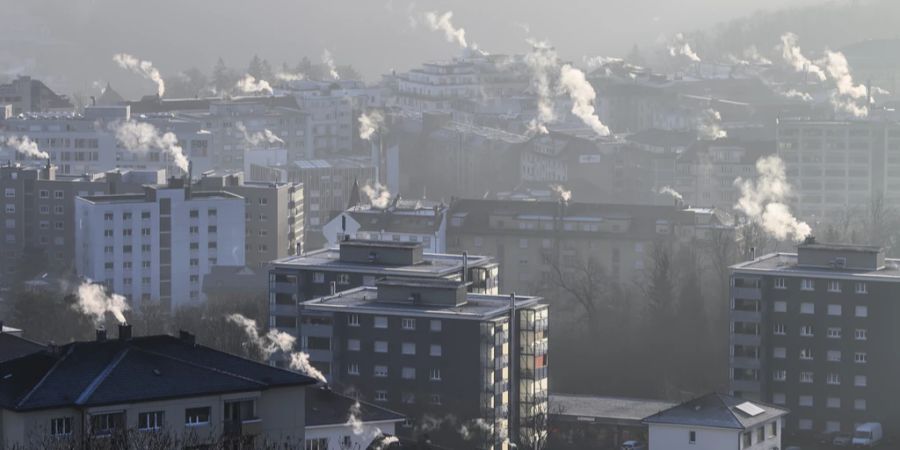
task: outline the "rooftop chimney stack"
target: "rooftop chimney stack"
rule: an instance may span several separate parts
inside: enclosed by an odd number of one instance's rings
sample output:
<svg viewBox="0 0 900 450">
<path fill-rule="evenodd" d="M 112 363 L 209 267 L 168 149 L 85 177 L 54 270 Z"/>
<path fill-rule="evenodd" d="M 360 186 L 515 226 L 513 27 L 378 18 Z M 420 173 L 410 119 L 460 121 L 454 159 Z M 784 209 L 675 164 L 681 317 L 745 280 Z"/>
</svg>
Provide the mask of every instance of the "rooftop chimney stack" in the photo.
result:
<svg viewBox="0 0 900 450">
<path fill-rule="evenodd" d="M 330 284 L 330 295 L 335 295 L 336 293 L 336 282 L 334 281 L 333 280 Z"/>
<path fill-rule="evenodd" d="M 105 328 L 101 326 L 101 327 L 97 328 L 96 331 L 96 341 L 98 342 L 102 342 L 106 341 L 107 337 L 107 332 Z"/>
<path fill-rule="evenodd" d="M 123 323 L 118 325 L 118 337 L 120 341 L 127 341 L 132 339 L 132 325 L 125 323 Z"/>
</svg>

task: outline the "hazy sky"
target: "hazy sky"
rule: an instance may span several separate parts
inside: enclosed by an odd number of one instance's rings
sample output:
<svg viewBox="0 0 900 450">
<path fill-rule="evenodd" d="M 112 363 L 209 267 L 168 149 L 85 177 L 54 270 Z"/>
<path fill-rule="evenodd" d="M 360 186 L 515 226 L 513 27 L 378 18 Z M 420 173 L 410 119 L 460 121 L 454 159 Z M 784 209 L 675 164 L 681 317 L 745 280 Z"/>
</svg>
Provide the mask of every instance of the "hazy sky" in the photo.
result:
<svg viewBox="0 0 900 450">
<path fill-rule="evenodd" d="M 115 67 L 110 57 L 116 52 L 127 52 L 154 62 L 165 75 L 194 65 L 207 72 L 219 55 L 233 66 L 243 67 L 255 52 L 277 65 L 286 60 L 293 66 L 304 54 L 317 61 L 325 47 L 331 51 L 338 64 L 352 63 L 370 80 L 393 68 L 402 70 L 423 60 L 453 57 L 459 50 L 440 35 L 421 26 L 411 28 L 409 15 L 419 18 L 426 11 L 454 11 L 453 24 L 466 30 L 468 40 L 493 53 L 521 52 L 527 49 L 524 40 L 529 37 L 550 40 L 565 58 L 578 59 L 585 55 L 613 55 L 625 53 L 634 43 L 648 45 L 665 35 L 700 28 L 759 10 L 819 3 L 823 0 L 477 0 L 455 1 L 427 0 L 338 0 L 316 1 L 294 0 L 159 0 L 155 1 L 99 0 L 0 0 L 0 7 L 7 19 L 0 33 L 0 72 L 7 73 L 23 66 L 36 73 L 70 73 L 69 77 L 55 80 L 58 84 L 85 87 L 92 81 L 110 80 L 128 94 L 151 91 L 152 86 Z M 18 51 L 23 41 L 32 45 L 26 53 Z"/>
</svg>

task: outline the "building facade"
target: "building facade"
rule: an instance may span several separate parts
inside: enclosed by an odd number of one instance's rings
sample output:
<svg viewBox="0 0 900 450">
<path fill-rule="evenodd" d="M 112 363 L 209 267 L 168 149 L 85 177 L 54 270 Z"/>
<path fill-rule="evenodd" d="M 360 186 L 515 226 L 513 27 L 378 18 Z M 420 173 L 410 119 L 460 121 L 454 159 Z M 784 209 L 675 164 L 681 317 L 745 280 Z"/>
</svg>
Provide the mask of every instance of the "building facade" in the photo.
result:
<svg viewBox="0 0 900 450">
<path fill-rule="evenodd" d="M 792 432 L 852 432 L 857 424 L 865 422 L 882 422 L 888 434 L 895 434 L 900 428 L 900 415 L 889 400 L 899 394 L 895 380 L 900 376 L 900 361 L 895 350 L 900 343 L 893 330 L 900 316 L 892 295 L 900 282 L 897 261 L 885 259 L 881 248 L 820 244 L 810 239 L 798 246 L 796 254 L 779 253 L 767 255 L 732 267 L 731 310 L 731 391 L 737 396 L 786 406 L 793 411 L 785 426 Z"/>
<path fill-rule="evenodd" d="M 355 205 L 337 215 L 322 228 L 324 236 L 329 246 L 335 246 L 347 236 L 353 239 L 404 242 L 421 242 L 426 253 L 446 253 L 446 244 L 447 204 L 423 200 L 406 200 L 396 197 L 387 207 L 378 207 L 370 205 Z"/>
</svg>

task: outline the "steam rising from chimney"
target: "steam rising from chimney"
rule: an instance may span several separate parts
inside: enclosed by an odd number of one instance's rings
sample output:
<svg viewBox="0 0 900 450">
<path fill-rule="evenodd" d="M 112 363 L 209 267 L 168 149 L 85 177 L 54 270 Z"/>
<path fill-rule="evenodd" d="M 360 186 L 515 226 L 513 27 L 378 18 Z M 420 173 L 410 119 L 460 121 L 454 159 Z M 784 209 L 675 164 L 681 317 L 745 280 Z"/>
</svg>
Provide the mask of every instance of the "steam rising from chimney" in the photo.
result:
<svg viewBox="0 0 900 450">
<path fill-rule="evenodd" d="M 721 128 L 721 114 L 717 111 L 713 109 L 707 109 L 700 112 L 699 116 L 695 120 L 696 128 L 698 135 L 698 139 L 703 140 L 712 140 L 721 139 L 727 137 L 727 132 Z"/>
<path fill-rule="evenodd" d="M 336 68 L 335 62 L 331 53 L 328 49 L 324 49 L 321 57 L 322 63 L 327 67 L 329 76 L 334 80 L 339 80 L 340 76 Z"/>
<path fill-rule="evenodd" d="M 766 233 L 779 240 L 791 239 L 795 241 L 801 241 L 811 233 L 811 227 L 806 223 L 800 221 L 793 216 L 785 202 L 792 188 L 786 179 L 784 164 L 777 154 L 758 159 L 756 166 L 758 175 L 756 180 L 737 178 L 734 184 L 740 188 L 742 195 L 735 207 L 739 211 L 744 213 L 752 221 L 760 225 Z"/>
<path fill-rule="evenodd" d="M 309 355 L 303 352 L 294 352 L 293 349 L 296 338 L 286 333 L 275 330 L 270 330 L 264 335 L 260 335 L 255 321 L 240 314 L 230 314 L 226 319 L 242 328 L 252 344 L 258 348 L 263 354 L 264 359 L 267 359 L 279 351 L 290 355 L 290 368 L 301 372 L 322 382 L 326 382 L 324 375 L 309 363 Z"/>
<path fill-rule="evenodd" d="M 791 89 L 791 90 L 780 92 L 780 96 L 781 95 L 788 98 L 794 98 L 799 99 L 805 102 L 813 102 L 813 97 L 808 93 L 799 91 L 795 89 Z"/>
<path fill-rule="evenodd" d="M 836 87 L 836 92 L 832 93 L 831 101 L 836 110 L 843 111 L 851 114 L 856 117 L 866 117 L 868 114 L 868 107 L 865 101 L 868 97 L 868 91 L 866 86 L 854 84 L 846 57 L 842 53 L 838 52 L 826 51 L 825 61 L 828 74 L 835 81 Z M 863 100 L 863 105 L 859 104 L 859 100 Z"/>
<path fill-rule="evenodd" d="M 242 134 L 245 142 L 251 146 L 256 147 L 265 142 L 271 144 L 279 143 L 284 146 L 285 142 L 283 140 L 268 129 L 264 129 L 262 132 L 249 133 L 245 125 L 241 122 L 237 122 L 235 126 Z"/>
<path fill-rule="evenodd" d="M 820 81 L 824 81 L 826 78 L 825 72 L 815 63 L 804 56 L 798 44 L 798 38 L 796 34 L 788 32 L 782 35 L 780 48 L 782 53 L 783 60 L 789 64 L 795 71 L 810 74 L 816 77 Z"/>
<path fill-rule="evenodd" d="M 96 284 L 87 281 L 81 283 L 77 290 L 77 303 L 72 307 L 76 310 L 86 315 L 92 316 L 95 324 L 100 325 L 105 319 L 106 313 L 112 313 L 117 321 L 122 324 L 126 322 L 124 312 L 130 309 L 125 297 L 121 295 L 113 293 L 109 296 L 102 285 Z"/>
<path fill-rule="evenodd" d="M 448 42 L 455 43 L 463 48 L 468 48 L 469 46 L 466 40 L 464 28 L 456 28 L 451 22 L 453 15 L 453 11 L 448 11 L 440 15 L 436 12 L 427 12 L 425 15 L 425 20 L 429 28 L 433 31 L 443 31 L 445 37 Z"/>
<path fill-rule="evenodd" d="M 553 191 L 559 195 L 561 199 L 565 202 L 569 202 L 572 197 L 572 191 L 565 189 L 562 185 L 554 184 L 550 186 Z"/>
<path fill-rule="evenodd" d="M 122 68 L 129 70 L 144 77 L 156 83 L 157 87 L 157 93 L 160 98 L 165 94 L 165 83 L 159 71 L 153 66 L 152 62 L 140 60 L 132 55 L 124 53 L 118 53 L 113 56 L 113 60 Z"/>
<path fill-rule="evenodd" d="M 379 427 L 374 426 L 367 432 L 365 425 L 361 418 L 362 416 L 361 405 L 357 400 L 351 407 L 349 411 L 349 416 L 345 426 L 350 427 L 354 435 L 359 436 L 363 436 L 361 440 L 368 444 L 380 436 L 384 436 L 377 444 L 373 444 L 373 450 L 380 450 L 394 443 L 400 442 L 398 438 L 394 436 L 385 436 Z"/>
<path fill-rule="evenodd" d="M 558 57 L 555 49 L 546 42 L 529 40 L 533 50 L 525 56 L 525 62 L 531 73 L 531 88 L 537 97 L 537 116 L 530 123 L 528 127 L 530 131 L 542 134 L 548 133 L 547 124 L 555 121 L 557 117 L 555 112 L 554 97 L 552 87 L 552 77 L 558 64 Z"/>
<path fill-rule="evenodd" d="M 382 185 L 376 181 L 372 184 L 367 183 L 361 187 L 361 191 L 368 197 L 372 206 L 382 209 L 387 208 L 391 199 L 391 194 L 387 187 Z"/>
<path fill-rule="evenodd" d="M 683 195 L 678 192 L 669 186 L 665 186 L 658 191 L 659 194 L 665 194 L 669 195 L 679 202 L 683 202 L 684 200 Z"/>
<path fill-rule="evenodd" d="M 15 136 L 11 136 L 6 140 L 6 145 L 30 158 L 43 159 L 49 159 L 50 157 L 48 153 L 40 150 L 36 142 L 32 141 L 28 136 L 17 137 Z"/>
<path fill-rule="evenodd" d="M 609 128 L 600 121 L 595 112 L 594 101 L 596 97 L 596 93 L 592 86 L 587 81 L 583 72 L 567 64 L 562 66 L 560 73 L 560 90 L 567 93 L 573 101 L 571 112 L 600 136 L 608 136 L 610 132 Z"/>
<path fill-rule="evenodd" d="M 253 76 L 249 74 L 245 74 L 245 76 L 236 83 L 235 88 L 243 93 L 250 94 L 265 93 L 272 95 L 274 91 L 270 84 L 264 80 L 258 80 Z"/>
<path fill-rule="evenodd" d="M 148 123 L 129 120 L 109 124 L 115 133 L 115 137 L 121 145 L 129 151 L 145 155 L 151 148 L 160 150 L 171 158 L 174 164 L 184 172 L 188 172 L 188 159 L 184 154 L 182 149 L 178 144 L 178 140 L 175 134 L 171 132 L 160 134 L 156 127 Z"/>
<path fill-rule="evenodd" d="M 673 42 L 669 43 L 668 50 L 669 54 L 674 57 L 678 56 L 682 56 L 694 62 L 700 62 L 701 60 L 699 56 L 694 52 L 690 45 L 685 39 L 684 33 L 676 33 Z"/>
<path fill-rule="evenodd" d="M 371 140 L 372 136 L 384 126 L 384 117 L 378 110 L 373 110 L 369 112 L 361 114 L 359 118 L 359 134 L 361 139 L 366 140 Z"/>
</svg>

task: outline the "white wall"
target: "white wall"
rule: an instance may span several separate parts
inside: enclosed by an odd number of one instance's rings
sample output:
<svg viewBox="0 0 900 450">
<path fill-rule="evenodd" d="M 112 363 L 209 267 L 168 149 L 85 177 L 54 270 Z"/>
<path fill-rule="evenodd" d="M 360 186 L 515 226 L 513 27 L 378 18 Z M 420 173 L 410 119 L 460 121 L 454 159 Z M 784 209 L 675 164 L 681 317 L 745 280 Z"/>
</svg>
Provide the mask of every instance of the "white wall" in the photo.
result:
<svg viewBox="0 0 900 450">
<path fill-rule="evenodd" d="M 371 442 L 374 438 L 380 434 L 395 435 L 395 422 L 370 422 L 363 425 L 362 433 L 354 434 L 352 426 L 344 425 L 307 427 L 305 431 L 305 440 L 311 440 L 321 438 L 328 438 L 328 450 L 343 450 L 341 443 L 345 436 L 350 436 L 351 440 L 350 449 L 365 449 Z"/>
<path fill-rule="evenodd" d="M 764 441 L 757 441 L 757 428 L 749 430 L 752 434 L 751 446 L 742 448 L 740 442 L 742 431 L 700 427 L 692 427 L 673 425 L 649 424 L 649 450 L 769 450 L 774 447 L 781 448 L 782 420 L 777 418 L 777 436 L 769 436 L 768 427 L 771 422 L 762 425 L 766 430 Z M 692 444 L 689 441 L 689 431 L 696 431 L 696 443 Z"/>
</svg>

